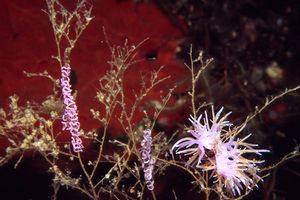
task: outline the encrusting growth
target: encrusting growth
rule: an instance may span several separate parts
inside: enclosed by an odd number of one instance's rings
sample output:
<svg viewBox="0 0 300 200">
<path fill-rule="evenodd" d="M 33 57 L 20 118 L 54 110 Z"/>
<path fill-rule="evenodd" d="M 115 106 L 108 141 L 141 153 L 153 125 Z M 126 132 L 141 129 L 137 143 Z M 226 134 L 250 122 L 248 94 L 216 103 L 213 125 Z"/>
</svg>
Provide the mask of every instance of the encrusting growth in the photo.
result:
<svg viewBox="0 0 300 200">
<path fill-rule="evenodd" d="M 82 141 L 79 136 L 80 134 L 79 130 L 80 128 L 80 123 L 78 119 L 78 112 L 76 104 L 73 97 L 71 93 L 72 89 L 71 90 L 70 80 L 69 76 L 70 76 L 71 69 L 69 64 L 67 64 L 61 68 L 61 76 L 62 74 L 61 82 L 63 98 L 64 100 L 65 110 L 62 118 L 63 130 L 67 129 L 71 132 L 71 136 L 72 140 L 71 141 L 74 153 L 75 152 L 82 152 L 83 148 Z"/>
</svg>

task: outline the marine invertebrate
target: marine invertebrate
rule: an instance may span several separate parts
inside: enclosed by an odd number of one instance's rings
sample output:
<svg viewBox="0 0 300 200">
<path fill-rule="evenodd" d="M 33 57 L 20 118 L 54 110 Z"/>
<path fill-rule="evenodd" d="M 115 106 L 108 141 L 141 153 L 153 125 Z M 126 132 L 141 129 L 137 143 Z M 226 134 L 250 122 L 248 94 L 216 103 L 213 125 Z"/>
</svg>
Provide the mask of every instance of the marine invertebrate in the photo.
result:
<svg viewBox="0 0 300 200">
<path fill-rule="evenodd" d="M 71 141 L 74 153 L 75 152 L 82 152 L 83 148 L 82 141 L 79 136 L 80 134 L 79 130 L 80 128 L 80 123 L 78 119 L 78 112 L 76 104 L 72 95 L 71 92 L 72 91 L 70 83 L 70 77 L 69 79 L 71 69 L 69 64 L 67 64 L 61 68 L 61 75 L 62 75 L 61 79 L 61 83 L 64 102 L 65 106 L 65 110 L 63 115 L 62 118 L 63 130 L 67 129 L 71 132 L 71 136 L 72 140 Z"/>
<path fill-rule="evenodd" d="M 176 149 L 176 154 L 192 155 L 186 163 L 186 165 L 192 165 L 197 161 L 196 167 L 200 167 L 201 161 L 205 154 L 206 149 L 208 150 L 212 150 L 217 142 L 220 138 L 221 131 L 225 127 L 231 126 L 230 122 L 225 120 L 230 113 L 225 114 L 221 119 L 220 116 L 223 110 L 223 106 L 215 115 L 214 111 L 214 107 L 212 105 L 212 120 L 209 120 L 207 112 L 205 112 L 205 118 L 203 119 L 203 123 L 201 123 L 202 115 L 201 115 L 196 119 L 192 116 L 190 116 L 189 121 L 193 124 L 193 128 L 186 131 L 194 137 L 186 137 L 179 140 L 173 145 L 172 150 Z"/>
<path fill-rule="evenodd" d="M 215 115 L 213 105 L 212 108 L 212 119 L 209 119 L 207 112 L 205 112 L 205 117 L 201 124 L 202 115 L 199 116 L 197 120 L 191 116 L 189 120 L 192 122 L 193 128 L 186 131 L 194 137 L 186 137 L 179 140 L 173 145 L 172 150 L 176 149 L 176 153 L 190 156 L 186 164 L 192 166 L 196 163 L 195 167 L 203 169 L 206 172 L 210 172 L 215 179 L 214 183 L 218 183 L 220 184 L 214 185 L 220 193 L 229 194 L 232 196 L 241 195 L 243 189 L 252 190 L 262 178 L 257 174 L 259 171 L 259 164 L 265 162 L 262 160 L 249 159 L 244 156 L 244 154 L 254 154 L 261 155 L 262 152 L 270 152 L 267 150 L 253 148 L 259 145 L 244 142 L 252 135 L 250 134 L 241 139 L 236 137 L 239 132 L 239 129 L 235 127 L 231 129 L 232 124 L 228 121 L 226 119 L 231 112 L 227 113 L 222 117 L 220 117 L 223 110 L 223 106 Z M 226 192 L 222 191 L 224 187 Z"/>
<path fill-rule="evenodd" d="M 269 152 L 269 150 L 259 149 L 252 148 L 259 145 L 247 143 L 243 142 L 252 135 L 250 134 L 242 139 L 236 139 L 236 140 L 232 137 L 226 142 L 219 141 L 215 149 L 215 162 L 216 174 L 215 176 L 229 193 L 234 196 L 241 195 L 241 189 L 246 188 L 252 190 L 253 187 L 256 186 L 258 181 L 263 179 L 258 175 L 259 169 L 258 164 L 263 163 L 263 160 L 247 159 L 243 154 L 255 154 L 262 155 L 259 153 L 265 152 Z"/>
<path fill-rule="evenodd" d="M 141 143 L 141 152 L 142 162 L 142 166 L 144 173 L 144 177 L 146 184 L 146 185 L 149 190 L 153 190 L 154 188 L 153 169 L 154 169 L 155 161 L 151 153 L 151 147 L 152 143 L 151 130 L 149 129 L 147 129 L 143 131 L 144 135 L 143 134 L 143 139 Z"/>
</svg>

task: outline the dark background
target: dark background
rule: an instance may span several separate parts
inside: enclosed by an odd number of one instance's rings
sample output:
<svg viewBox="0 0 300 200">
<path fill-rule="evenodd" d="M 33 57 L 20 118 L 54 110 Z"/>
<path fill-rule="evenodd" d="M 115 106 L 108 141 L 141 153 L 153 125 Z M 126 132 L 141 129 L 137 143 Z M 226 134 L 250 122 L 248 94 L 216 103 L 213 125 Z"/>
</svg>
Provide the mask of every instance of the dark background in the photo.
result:
<svg viewBox="0 0 300 200">
<path fill-rule="evenodd" d="M 277 94 L 285 88 L 293 87 L 300 83 L 299 55 L 300 51 L 300 1 L 270 1 L 240 1 L 226 0 L 222 1 L 188 0 L 141 1 L 119 0 L 95 0 L 90 2 L 93 6 L 94 19 L 80 38 L 72 54 L 71 65 L 76 77 L 73 86 L 80 92 L 77 101 L 80 112 L 80 120 L 83 129 L 97 128 L 98 124 L 90 118 L 89 109 L 97 104 L 94 99 L 98 79 L 108 67 L 106 63 L 109 58 L 109 50 L 104 41 L 102 26 L 104 26 L 111 43 L 121 45 L 126 37 L 132 43 L 137 43 L 146 38 L 151 38 L 139 49 L 138 58 L 144 59 L 143 63 L 133 67 L 128 73 L 129 89 L 140 83 L 136 71 L 146 72 L 157 68 L 161 65 L 165 65 L 162 76 L 171 75 L 172 77 L 166 84 L 158 87 L 148 97 L 149 102 L 167 91 L 168 87 L 175 83 L 187 82 L 189 75 L 183 63 L 188 61 L 188 52 L 191 42 L 194 47 L 194 51 L 203 50 L 206 57 L 214 57 L 214 64 L 205 74 L 205 81 L 202 80 L 197 88 L 199 102 L 203 101 L 212 102 L 217 106 L 224 106 L 227 111 L 234 111 L 231 120 L 238 124 L 258 105 L 263 105 L 266 96 Z M 60 67 L 51 57 L 56 51 L 53 34 L 48 17 L 41 9 L 46 9 L 46 2 L 39 0 L 0 0 L 0 107 L 7 107 L 8 97 L 13 94 L 20 95 L 20 104 L 30 100 L 41 102 L 51 91 L 51 83 L 39 78 L 26 78 L 22 71 L 41 72 L 45 70 L 59 78 Z M 300 126 L 299 94 L 295 93 L 275 102 L 249 124 L 246 131 L 253 133 L 252 141 L 272 151 L 266 158 L 267 165 L 274 163 L 294 148 L 299 141 Z M 50 175 L 46 173 L 48 167 L 37 154 L 28 154 L 16 170 L 13 166 L 17 159 L 13 159 L 10 163 L 0 168 L 0 199 L 37 199 L 49 199 L 52 192 Z M 246 198 L 273 200 L 297 199 L 300 181 L 299 166 L 300 159 L 296 158 L 273 170 L 271 175 Z M 183 172 L 170 168 L 165 176 L 156 180 L 156 192 L 159 199 L 173 199 L 172 188 L 177 191 L 178 199 L 200 199 L 199 194 L 191 188 L 190 181 Z M 164 129 L 168 135 L 178 128 L 180 123 L 188 123 L 189 104 L 164 114 L 158 122 L 157 130 Z M 69 189 L 62 189 L 58 199 L 82 199 L 79 193 Z M 189 87 L 184 84 L 173 93 L 171 101 L 172 104 L 179 98 L 185 98 Z M 118 137 L 122 134 L 119 125 L 110 128 L 110 137 Z M 5 153 L 6 143 L 1 140 L 1 154 Z M 73 1 L 65 1 L 66 5 L 72 6 Z M 70 139 L 66 135 L 61 141 L 66 142 Z"/>
</svg>

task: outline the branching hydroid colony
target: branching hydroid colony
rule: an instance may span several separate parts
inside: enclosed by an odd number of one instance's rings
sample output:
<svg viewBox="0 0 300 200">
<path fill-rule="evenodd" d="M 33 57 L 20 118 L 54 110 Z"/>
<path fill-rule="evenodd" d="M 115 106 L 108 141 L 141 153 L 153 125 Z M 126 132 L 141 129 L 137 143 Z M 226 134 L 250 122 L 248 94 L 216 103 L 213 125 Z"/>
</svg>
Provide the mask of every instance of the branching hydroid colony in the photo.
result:
<svg viewBox="0 0 300 200">
<path fill-rule="evenodd" d="M 252 135 L 242 136 L 244 129 L 250 120 L 260 113 L 275 100 L 287 94 L 299 90 L 300 86 L 287 90 L 276 96 L 266 100 L 265 104 L 247 117 L 244 123 L 238 126 L 230 123 L 230 114 L 225 105 L 216 112 L 213 105 L 201 115 L 204 105 L 198 105 L 196 97 L 196 85 L 205 69 L 211 65 L 212 59 L 205 59 L 202 52 L 194 59 L 191 47 L 190 52 L 190 62 L 187 66 L 191 74 L 191 88 L 189 93 L 191 109 L 190 124 L 183 130 L 179 130 L 169 138 L 164 132 L 156 133 L 153 129 L 155 123 L 171 96 L 174 88 L 170 88 L 167 95 L 160 99 L 160 109 L 156 108 L 151 116 L 145 111 L 140 109 L 144 99 L 154 87 L 165 81 L 168 77 L 158 78 L 162 67 L 150 74 L 149 79 L 141 79 L 140 91 L 135 94 L 135 101 L 129 105 L 124 91 L 125 75 L 129 67 L 136 63 L 135 56 L 140 45 L 129 45 L 127 41 L 121 46 L 113 46 L 106 40 L 111 52 L 111 59 L 109 63 L 109 68 L 104 76 L 99 78 L 99 88 L 96 94 L 96 99 L 102 108 L 101 112 L 95 108 L 91 108 L 92 117 L 98 120 L 102 131 L 100 138 L 96 130 L 85 131 L 80 129 L 80 125 L 75 99 L 70 90 L 68 77 L 71 65 L 70 54 L 81 34 L 92 19 L 91 13 L 92 7 L 84 0 L 78 1 L 74 11 L 69 11 L 57 0 L 46 0 L 48 10 L 46 12 L 51 22 L 57 47 L 57 55 L 54 56 L 62 70 L 63 79 L 53 77 L 46 72 L 36 74 L 32 73 L 26 73 L 27 77 L 41 76 L 49 79 L 53 84 L 53 93 L 41 103 L 29 102 L 22 106 L 18 104 L 18 97 L 14 95 L 10 97 L 9 110 L 0 109 L 0 136 L 10 141 L 5 156 L 0 159 L 0 166 L 6 163 L 13 157 L 20 156 L 14 167 L 17 167 L 25 152 L 35 152 L 40 154 L 49 165 L 49 171 L 53 176 L 53 199 L 57 199 L 59 190 L 64 187 L 80 191 L 82 195 L 94 200 L 101 199 L 144 199 L 151 198 L 156 199 L 155 184 L 172 167 L 181 170 L 192 179 L 193 189 L 200 193 L 201 197 L 208 199 L 213 198 L 217 195 L 221 199 L 240 199 L 249 194 L 270 170 L 285 161 L 299 155 L 298 149 L 285 156 L 280 162 L 264 168 L 262 154 L 269 151 L 261 149 L 256 145 L 245 141 Z M 116 118 L 123 128 L 123 132 L 126 137 L 126 141 L 108 140 L 107 136 L 109 127 L 113 125 Z M 57 143 L 56 139 L 58 134 L 69 134 L 65 132 L 55 132 L 54 124 L 62 122 L 71 133 L 72 139 L 68 144 L 62 145 Z M 81 138 L 92 142 L 97 148 L 97 155 L 93 157 L 83 158 L 82 152 L 90 150 L 88 146 L 83 149 Z M 74 165 L 80 167 L 80 172 L 65 167 L 64 162 L 68 158 Z M 114 145 L 116 152 L 107 155 L 104 150 L 106 144 Z M 146 117 L 138 122 L 132 120 L 141 111 Z M 173 190 L 174 198 L 176 198 L 176 190 Z"/>
</svg>

